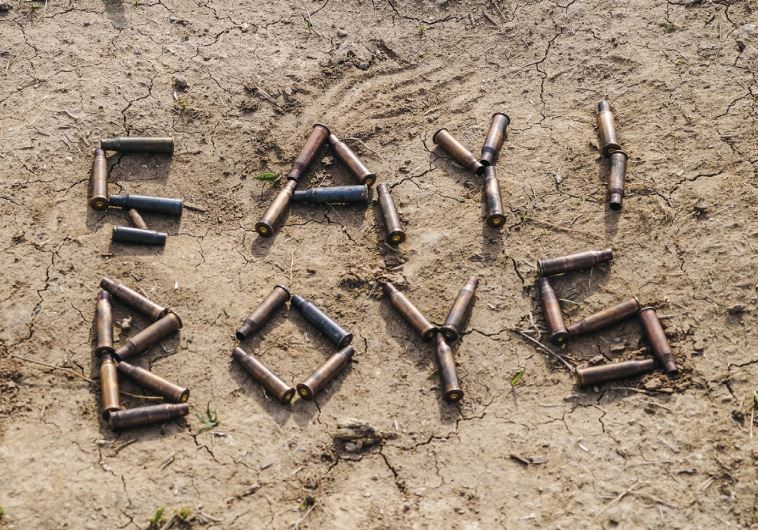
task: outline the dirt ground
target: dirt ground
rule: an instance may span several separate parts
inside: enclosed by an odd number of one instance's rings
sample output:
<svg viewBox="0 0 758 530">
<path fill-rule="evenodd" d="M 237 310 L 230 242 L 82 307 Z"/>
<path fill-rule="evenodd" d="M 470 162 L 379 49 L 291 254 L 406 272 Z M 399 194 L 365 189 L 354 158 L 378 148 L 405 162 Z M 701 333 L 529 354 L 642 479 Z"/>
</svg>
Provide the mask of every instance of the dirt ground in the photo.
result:
<svg viewBox="0 0 758 530">
<path fill-rule="evenodd" d="M 247 2 L 147 0 L 51 2 L 6 2 L 0 13 L 0 246 L 2 321 L 0 328 L 0 525 L 9 528 L 147 528 L 158 507 L 166 507 L 160 528 L 754 528 L 758 523 L 758 428 L 753 421 L 753 394 L 758 388 L 757 187 L 758 16 L 751 1 L 481 1 Z M 613 263 L 555 281 L 569 322 L 633 295 L 658 307 L 683 375 L 675 382 L 658 373 L 593 389 L 579 390 L 567 370 L 513 330 L 545 326 L 533 284 L 535 259 L 612 245 Z M 139 363 L 193 390 L 188 420 L 114 434 L 100 421 L 98 386 L 72 373 L 95 378 L 91 327 L 98 282 L 104 275 L 124 282 L 175 308 L 186 324 L 179 334 L 142 356 Z M 271 401 L 230 359 L 234 329 L 277 282 L 320 304 L 355 335 L 356 362 L 313 403 L 296 400 L 290 408 Z M 409 237 L 396 251 L 381 243 L 381 221 L 371 207 L 296 207 L 274 239 L 260 239 L 253 228 L 280 185 L 254 179 L 263 171 L 286 173 L 316 120 L 345 138 L 392 190 Z M 178 145 L 174 156 L 111 155 L 110 190 L 184 198 L 191 206 L 180 220 L 147 215 L 149 225 L 170 234 L 165 250 L 110 245 L 110 226 L 127 224 L 123 213 L 87 210 L 86 194 L 93 149 L 101 137 L 173 134 Z M 455 350 L 466 398 L 457 406 L 440 401 L 432 347 L 420 340 L 377 294 L 376 279 L 389 277 L 438 324 L 469 275 L 482 277 L 469 330 Z M 430 134 L 443 125 L 477 154 L 494 111 L 507 111 L 512 121 L 498 168 L 509 221 L 500 233 L 482 224 L 480 182 L 433 148 Z M 293 311 L 284 311 L 260 336 L 243 344 L 292 384 L 301 381 L 335 349 Z M 630 162 L 624 210 L 618 215 L 605 207 L 607 165 L 598 156 L 594 111 L 601 96 L 610 99 Z M 569 344 L 563 352 L 579 366 L 600 355 L 612 360 L 647 357 L 639 326 L 633 321 Z M 332 441 L 341 418 L 357 418 L 395 436 L 355 454 Z M 304 186 L 350 183 L 350 177 L 323 150 Z M 205 409 L 216 411 L 220 425 L 203 431 Z M 116 330 L 122 338 L 147 324 L 135 313 L 131 330 Z M 117 305 L 117 321 L 131 314 Z M 144 402 L 125 396 L 127 407 Z"/>
</svg>

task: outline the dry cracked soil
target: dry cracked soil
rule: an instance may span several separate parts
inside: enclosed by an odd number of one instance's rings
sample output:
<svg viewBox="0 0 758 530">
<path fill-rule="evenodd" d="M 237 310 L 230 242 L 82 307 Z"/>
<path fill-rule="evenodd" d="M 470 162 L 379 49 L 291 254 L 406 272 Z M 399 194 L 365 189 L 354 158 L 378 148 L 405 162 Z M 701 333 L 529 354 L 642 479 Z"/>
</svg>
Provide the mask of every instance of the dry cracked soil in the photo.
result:
<svg viewBox="0 0 758 530">
<path fill-rule="evenodd" d="M 758 17 L 752 0 L 607 2 L 578 0 L 223 2 L 216 0 L 7 1 L 0 6 L 0 247 L 2 322 L 0 329 L 0 528 L 138 528 L 755 528 L 758 523 L 755 406 L 758 374 L 756 246 Z M 616 249 L 613 264 L 559 278 L 554 282 L 569 322 L 633 295 L 657 307 L 682 372 L 677 380 L 658 373 L 588 389 L 576 388 L 571 372 L 517 330 L 547 342 L 534 284 L 536 258 L 607 246 Z M 114 434 L 101 422 L 92 324 L 98 281 L 104 275 L 121 281 L 174 308 L 184 320 L 183 330 L 141 356 L 139 364 L 192 389 L 190 415 L 184 420 Z M 277 282 L 316 302 L 355 334 L 356 361 L 314 401 L 283 406 L 269 399 L 230 358 L 234 329 Z M 344 138 L 392 190 L 409 238 L 396 250 L 384 245 L 375 207 L 303 206 L 293 208 L 274 239 L 260 239 L 253 228 L 281 184 L 254 178 L 265 171 L 286 174 L 313 124 L 320 120 Z M 170 234 L 163 250 L 110 244 L 110 226 L 128 224 L 122 211 L 88 211 L 86 197 L 93 149 L 104 136 L 171 134 L 177 142 L 173 157 L 110 153 L 110 191 L 182 197 L 189 206 L 180 220 L 148 214 L 150 226 Z M 440 401 L 433 347 L 421 341 L 377 294 L 377 279 L 390 278 L 438 324 L 461 286 L 471 274 L 482 278 L 470 325 L 454 352 L 466 398 L 455 406 Z M 494 111 L 506 111 L 512 120 L 498 166 L 508 221 L 500 232 L 481 223 L 481 183 L 433 145 L 430 135 L 443 125 L 476 153 Z M 258 336 L 242 344 L 290 382 L 300 382 L 335 349 L 294 311 L 285 310 Z M 595 105 L 607 96 L 630 164 L 624 209 L 616 214 L 605 206 L 607 165 L 598 154 Z M 636 320 L 572 342 L 561 351 L 573 365 L 649 356 Z M 392 436 L 358 450 L 333 442 L 339 419 L 357 418 Z M 350 176 L 323 150 L 304 185 L 349 184 Z M 117 338 L 122 342 L 147 322 L 117 304 Z M 122 384 L 124 406 L 144 404 L 139 387 Z"/>
</svg>

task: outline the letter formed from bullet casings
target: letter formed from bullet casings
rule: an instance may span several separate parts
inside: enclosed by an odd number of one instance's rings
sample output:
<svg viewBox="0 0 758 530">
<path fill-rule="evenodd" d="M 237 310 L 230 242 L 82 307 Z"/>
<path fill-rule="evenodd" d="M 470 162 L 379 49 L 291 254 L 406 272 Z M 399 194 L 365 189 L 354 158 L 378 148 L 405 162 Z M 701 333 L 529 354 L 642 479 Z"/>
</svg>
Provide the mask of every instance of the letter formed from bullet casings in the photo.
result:
<svg viewBox="0 0 758 530">
<path fill-rule="evenodd" d="M 384 220 L 386 230 L 385 243 L 392 245 L 396 245 L 405 241 L 406 235 L 402 228 L 401 222 L 394 202 L 392 198 L 389 185 L 385 183 L 380 183 L 377 187 L 378 200 L 382 216 Z"/>
<path fill-rule="evenodd" d="M 151 230 L 147 230 L 138 228 L 121 226 L 114 226 L 112 229 L 112 242 L 118 243 L 129 244 L 160 245 L 159 246 L 165 245 L 167 237 L 166 233 Z"/>
<path fill-rule="evenodd" d="M 174 141 L 172 137 L 116 137 L 118 138 L 101 139 L 101 147 L 103 150 L 114 151 L 125 153 L 156 153 L 169 154 L 173 153 L 174 147 Z"/>
<path fill-rule="evenodd" d="M 610 168 L 608 181 L 609 207 L 613 210 L 617 211 L 621 209 L 624 195 L 624 185 L 628 156 L 622 151 L 616 151 L 611 153 L 609 157 L 610 161 Z"/>
<path fill-rule="evenodd" d="M 126 209 L 133 208 L 145 212 L 150 212 L 175 216 L 181 216 L 183 207 L 183 200 L 171 198 L 146 196 L 131 194 L 123 195 L 112 195 L 109 200 L 110 206 L 118 206 Z"/>
<path fill-rule="evenodd" d="M 291 170 L 288 175 L 287 179 L 298 182 L 304 173 L 314 160 L 319 150 L 331 133 L 328 128 L 322 124 L 315 124 L 311 133 L 307 139 L 305 144 L 302 148 L 295 161 Z"/>
<path fill-rule="evenodd" d="M 302 383 L 297 385 L 297 390 L 300 397 L 306 400 L 313 400 L 316 394 L 322 389 L 351 362 L 355 349 L 351 346 L 347 346 L 334 354 Z"/>
<path fill-rule="evenodd" d="M 550 331 L 550 341 L 555 344 L 563 344 L 568 337 L 568 333 L 565 326 L 558 298 L 548 279 L 542 276 L 538 281 L 545 320 Z"/>
<path fill-rule="evenodd" d="M 482 175 L 485 167 L 468 149 L 459 142 L 449 133 L 447 129 L 443 128 L 435 132 L 432 139 L 434 143 L 438 145 L 446 152 L 457 162 L 462 166 L 478 175 Z"/>
<path fill-rule="evenodd" d="M 277 194 L 269 207 L 264 214 L 260 221 L 256 223 L 255 228 L 258 233 L 264 237 L 270 237 L 273 235 L 275 226 L 279 223 L 290 203 L 298 183 L 296 180 L 288 180 L 283 189 Z"/>
<path fill-rule="evenodd" d="M 537 268 L 540 276 L 548 276 L 591 268 L 601 263 L 613 260 L 613 252 L 611 248 L 603 250 L 592 250 L 555 258 L 537 260 Z"/>
<path fill-rule="evenodd" d="M 474 304 L 476 290 L 479 283 L 479 278 L 472 276 L 467 281 L 463 288 L 461 288 L 447 316 L 443 325 L 440 329 L 446 340 L 453 342 L 458 339 L 464 330 L 466 320 L 470 314 Z"/>
<path fill-rule="evenodd" d="M 123 374 L 142 387 L 156 393 L 168 401 L 176 403 L 183 403 L 188 400 L 190 393 L 189 388 L 181 387 L 143 368 L 132 365 L 126 362 L 120 362 L 117 367 L 118 371 Z"/>
<path fill-rule="evenodd" d="M 127 212 L 130 221 L 134 227 L 139 229 L 148 230 L 148 227 L 141 215 L 136 209 L 130 208 Z"/>
<path fill-rule="evenodd" d="M 108 162 L 106 158 L 105 153 L 102 149 L 95 149 L 90 182 L 90 191 L 88 203 L 93 209 L 102 210 L 106 209 L 109 203 L 108 196 Z"/>
<path fill-rule="evenodd" d="M 122 284 L 108 278 L 102 278 L 100 285 L 101 288 L 107 291 L 114 297 L 125 304 L 149 317 L 153 320 L 157 320 L 169 313 L 170 309 L 159 305 L 137 292 L 129 288 Z"/>
<path fill-rule="evenodd" d="M 484 171 L 483 184 L 483 194 L 485 206 L 485 218 L 488 225 L 498 229 L 503 226 L 506 220 L 499 183 L 496 174 L 495 166 L 487 166 Z"/>
<path fill-rule="evenodd" d="M 461 400 L 464 394 L 457 377 L 455 362 L 452 350 L 446 341 L 442 333 L 436 333 L 436 354 L 438 365 L 444 400 L 450 402 L 456 402 Z"/>
<path fill-rule="evenodd" d="M 292 203 L 365 203 L 369 202 L 369 188 L 365 185 L 355 185 L 353 186 L 341 186 L 310 188 L 311 189 L 295 191 L 292 198 Z"/>
<path fill-rule="evenodd" d="M 102 412 L 103 418 L 107 420 L 113 412 L 120 410 L 122 408 L 120 404 L 119 385 L 115 360 L 111 354 L 106 353 L 100 357 L 100 367 L 99 371 L 100 375 L 101 400 Z"/>
<path fill-rule="evenodd" d="M 492 117 L 490 126 L 483 146 L 481 152 L 480 163 L 486 166 L 494 165 L 505 139 L 506 131 L 511 119 L 504 113 L 495 113 Z"/>
<path fill-rule="evenodd" d="M 172 419 L 187 416 L 189 412 L 189 404 L 185 403 L 178 404 L 167 404 L 151 405 L 116 411 L 112 413 L 109 418 L 109 423 L 112 430 L 118 430 L 165 422 Z"/>
<path fill-rule="evenodd" d="M 256 358 L 238 347 L 232 351 L 232 356 L 255 381 L 265 388 L 267 392 L 283 403 L 289 403 L 295 394 L 295 389 L 286 383 Z"/>
<path fill-rule="evenodd" d="M 383 292 L 393 306 L 400 314 L 419 334 L 423 341 L 430 341 L 438 330 L 414 304 L 390 282 L 386 281 L 382 283 Z"/>
<path fill-rule="evenodd" d="M 252 313 L 243 323 L 235 333 L 237 339 L 241 341 L 247 339 L 262 328 L 273 316 L 275 311 L 281 308 L 290 298 L 290 293 L 286 286 L 280 285 L 276 285 L 266 298 L 254 309 Z"/>
<path fill-rule="evenodd" d="M 671 376 L 675 376 L 678 372 L 678 368 L 673 357 L 673 353 L 666 336 L 661 323 L 657 316 L 655 308 L 651 307 L 643 307 L 639 312 L 639 317 L 645 334 L 651 347 L 653 354 L 666 373 Z"/>
<path fill-rule="evenodd" d="M 361 184 L 371 187 L 376 182 L 376 175 L 369 170 L 352 150 L 334 134 L 329 134 L 329 142 L 337 157 L 341 161 L 345 164 L 355 179 Z"/>
<path fill-rule="evenodd" d="M 351 343 L 353 336 L 333 320 L 314 304 L 297 295 L 293 295 L 291 299 L 291 305 L 309 322 L 328 338 L 332 342 L 339 347 L 344 347 Z"/>
<path fill-rule="evenodd" d="M 637 298 L 632 298 L 618 304 L 593 314 L 570 326 L 567 330 L 570 336 L 578 336 L 597 331 L 610 326 L 637 314 L 639 310 L 640 306 Z"/>
<path fill-rule="evenodd" d="M 616 132 L 613 114 L 607 101 L 603 100 L 598 105 L 598 125 L 600 141 L 600 149 L 604 157 L 608 157 L 614 151 L 620 151 L 621 149 Z"/>
<path fill-rule="evenodd" d="M 589 386 L 631 377 L 652 371 L 655 367 L 655 361 L 651 359 L 637 360 L 623 361 L 596 366 L 578 369 L 576 371 L 577 382 L 579 386 Z"/>
<path fill-rule="evenodd" d="M 95 331 L 96 339 L 95 354 L 99 357 L 106 353 L 110 354 L 114 353 L 113 322 L 111 300 L 111 294 L 107 291 L 101 290 L 98 295 L 96 306 L 96 312 Z"/>
<path fill-rule="evenodd" d="M 128 338 L 125 344 L 116 350 L 115 355 L 119 361 L 127 360 L 145 351 L 158 342 L 169 335 L 181 329 L 182 325 L 181 319 L 175 313 L 171 312 L 150 325 L 132 337 Z"/>
</svg>

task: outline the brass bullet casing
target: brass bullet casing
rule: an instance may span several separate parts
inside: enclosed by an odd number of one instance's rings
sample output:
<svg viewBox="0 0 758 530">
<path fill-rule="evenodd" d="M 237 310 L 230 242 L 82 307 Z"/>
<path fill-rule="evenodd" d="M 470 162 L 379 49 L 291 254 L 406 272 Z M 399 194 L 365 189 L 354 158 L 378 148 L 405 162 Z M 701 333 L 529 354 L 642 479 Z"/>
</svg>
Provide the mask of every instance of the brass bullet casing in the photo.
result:
<svg viewBox="0 0 758 530">
<path fill-rule="evenodd" d="M 304 173 L 314 160 L 319 150 L 330 135 L 329 129 L 324 124 L 316 123 L 314 127 L 297 157 L 286 179 L 298 182 Z"/>
<path fill-rule="evenodd" d="M 148 229 L 148 227 L 141 215 L 136 209 L 130 208 L 127 212 L 130 221 L 134 227 L 139 229 L 146 230 Z"/>
<path fill-rule="evenodd" d="M 437 326 L 433 325 L 419 309 L 402 293 L 390 282 L 386 281 L 382 283 L 383 292 L 393 306 L 400 314 L 416 331 L 421 337 L 423 341 L 430 341 L 438 330 Z"/>
<path fill-rule="evenodd" d="M 485 218 L 488 225 L 495 228 L 499 228 L 503 226 L 506 220 L 499 183 L 496 174 L 495 166 L 486 166 L 484 173 L 483 191 L 483 195 L 485 206 Z"/>
<path fill-rule="evenodd" d="M 88 202 L 93 209 L 102 210 L 106 209 L 108 205 L 108 162 L 106 158 L 104 150 L 97 148 L 94 152 L 94 156 L 90 182 L 90 192 Z"/>
<path fill-rule="evenodd" d="M 111 354 L 104 354 L 100 359 L 100 367 L 99 371 L 100 375 L 101 399 L 102 414 L 103 418 L 107 420 L 112 413 L 121 409 L 118 378 L 116 364 Z"/>
<path fill-rule="evenodd" d="M 175 313 L 171 312 L 150 325 L 132 337 L 128 338 L 125 344 L 116 350 L 115 355 L 119 361 L 129 359 L 145 351 L 158 342 L 169 335 L 181 329 L 182 325 L 181 319 Z"/>
<path fill-rule="evenodd" d="M 394 202 L 392 198 L 389 185 L 383 182 L 376 187 L 380 209 L 385 225 L 386 230 L 385 243 L 392 245 L 396 245 L 405 241 L 406 235 L 402 228 L 401 222 Z"/>
<path fill-rule="evenodd" d="M 158 153 L 169 154 L 173 153 L 174 147 L 174 141 L 172 137 L 116 137 L 118 138 L 101 139 L 101 148 L 104 150 L 115 151 L 125 153 Z"/>
<path fill-rule="evenodd" d="M 297 385 L 297 392 L 302 399 L 309 400 L 313 400 L 316 394 L 322 389 L 351 362 L 355 349 L 351 346 L 347 346 L 334 354 L 302 383 Z"/>
<path fill-rule="evenodd" d="M 138 195 L 134 194 L 124 194 L 122 195 L 114 195 L 109 198 L 109 205 L 121 207 L 125 209 L 133 208 L 142 211 L 177 216 L 181 216 L 183 208 L 183 200 L 181 199 Z"/>
<path fill-rule="evenodd" d="M 558 298 L 548 279 L 544 277 L 540 277 L 537 282 L 539 287 L 545 320 L 550 331 L 550 341 L 555 344 L 561 344 L 565 342 L 569 335 L 565 326 Z"/>
<path fill-rule="evenodd" d="M 504 113 L 496 113 L 492 115 L 490 127 L 481 151 L 480 163 L 486 166 L 494 164 L 505 140 L 507 126 L 510 124 L 510 118 Z"/>
<path fill-rule="evenodd" d="M 444 324 L 440 328 L 441 334 L 450 342 L 456 341 L 465 329 L 465 322 L 469 315 L 474 304 L 476 290 L 479 283 L 479 278 L 475 276 L 471 276 L 467 281 L 463 288 L 461 288 L 445 320 Z"/>
<path fill-rule="evenodd" d="M 591 268 L 601 263 L 613 260 L 613 252 L 611 248 L 601 250 L 592 250 L 555 258 L 537 260 L 537 268 L 540 276 L 548 276 L 575 271 Z"/>
<path fill-rule="evenodd" d="M 297 295 L 293 295 L 291 299 L 291 306 L 297 310 L 302 316 L 323 334 L 332 342 L 339 347 L 344 347 L 351 343 L 353 335 L 347 331 L 314 304 Z"/>
<path fill-rule="evenodd" d="M 122 410 L 111 413 L 109 419 L 109 423 L 112 430 L 118 430 L 165 422 L 172 419 L 187 416 L 189 412 L 189 404 L 185 403 L 179 404 L 165 404 L 151 405 Z"/>
<path fill-rule="evenodd" d="M 290 203 L 295 190 L 298 184 L 296 180 L 288 180 L 285 186 L 276 196 L 269 207 L 264 214 L 260 221 L 256 223 L 255 228 L 258 233 L 264 237 L 272 237 L 275 227 L 283 216 Z"/>
<path fill-rule="evenodd" d="M 678 368 L 675 362 L 672 351 L 660 321 L 657 316 L 655 308 L 647 306 L 640 309 L 639 316 L 644 332 L 650 344 L 652 351 L 658 362 L 663 368 L 668 375 L 673 376 L 678 373 Z"/>
<path fill-rule="evenodd" d="M 608 364 L 578 369 L 576 371 L 577 382 L 579 386 L 589 386 L 635 376 L 644 373 L 652 371 L 655 367 L 655 361 L 651 359 L 635 360 L 617 362 Z"/>
<path fill-rule="evenodd" d="M 125 304 L 149 317 L 153 320 L 157 320 L 169 313 L 169 308 L 158 305 L 139 293 L 129 288 L 122 284 L 107 278 L 102 278 L 100 285 L 101 288 L 106 290 L 114 297 Z"/>
<path fill-rule="evenodd" d="M 286 383 L 273 372 L 252 355 L 237 347 L 232 352 L 232 356 L 255 381 L 265 388 L 267 392 L 283 403 L 289 403 L 295 394 L 295 389 Z"/>
<path fill-rule="evenodd" d="M 612 210 L 617 211 L 621 209 L 624 195 L 624 185 L 628 156 L 622 151 L 616 151 L 611 153 L 609 157 L 610 161 L 610 168 L 608 180 L 609 206 Z"/>
<path fill-rule="evenodd" d="M 117 368 L 117 370 L 129 378 L 140 386 L 153 392 L 161 396 L 168 401 L 176 403 L 182 403 L 188 400 L 190 393 L 188 388 L 181 387 L 155 374 L 148 370 L 130 364 L 126 362 L 119 362 Z"/>
<path fill-rule="evenodd" d="M 635 297 L 603 310 L 589 316 L 576 323 L 569 326 L 567 330 L 570 336 L 575 337 L 603 329 L 617 323 L 638 313 L 640 305 L 636 297 Z"/>
<path fill-rule="evenodd" d="M 112 354 L 114 352 L 113 325 L 111 298 L 110 293 L 102 289 L 98 295 L 95 314 L 96 318 L 95 325 L 96 344 L 95 349 L 95 354 L 99 357 L 106 353 Z"/>
<path fill-rule="evenodd" d="M 286 286 L 280 285 L 276 285 L 266 298 L 254 309 L 252 313 L 243 323 L 235 333 L 237 339 L 241 341 L 247 339 L 262 328 L 273 316 L 275 311 L 281 308 L 290 298 L 290 293 Z"/>
<path fill-rule="evenodd" d="M 459 142 L 449 133 L 447 129 L 443 128 L 435 132 L 432 139 L 434 143 L 438 145 L 446 152 L 457 162 L 462 166 L 478 175 L 482 175 L 485 167 L 468 149 Z"/>
<path fill-rule="evenodd" d="M 455 362 L 452 350 L 445 340 L 443 333 L 436 333 L 436 354 L 439 370 L 440 379 L 444 400 L 450 402 L 456 402 L 461 400 L 464 394 L 462 390 L 457 376 Z"/>
<path fill-rule="evenodd" d="M 295 191 L 292 198 L 292 203 L 365 203 L 369 202 L 369 189 L 367 185 L 354 185 L 350 186 L 343 186 L 321 187 Z"/>
<path fill-rule="evenodd" d="M 616 131 L 613 114 L 607 101 L 603 100 L 598 105 L 598 125 L 600 141 L 600 148 L 603 156 L 608 157 L 611 152 L 621 150 Z"/>
<path fill-rule="evenodd" d="M 369 170 L 347 144 L 343 142 L 335 135 L 330 133 L 328 137 L 329 142 L 337 158 L 345 164 L 357 182 L 363 185 L 370 187 L 376 182 L 376 175 Z"/>
<path fill-rule="evenodd" d="M 165 233 L 147 229 L 143 229 L 123 226 L 114 226 L 112 229 L 112 243 L 131 244 L 156 245 L 161 246 L 165 245 L 168 235 Z"/>
</svg>

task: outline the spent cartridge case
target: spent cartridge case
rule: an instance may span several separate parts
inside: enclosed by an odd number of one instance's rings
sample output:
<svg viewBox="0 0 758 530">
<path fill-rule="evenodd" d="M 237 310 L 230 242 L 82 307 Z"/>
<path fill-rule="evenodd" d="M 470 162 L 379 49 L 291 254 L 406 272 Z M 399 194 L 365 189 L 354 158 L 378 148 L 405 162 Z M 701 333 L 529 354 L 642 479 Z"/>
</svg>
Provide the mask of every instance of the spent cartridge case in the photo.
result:
<svg viewBox="0 0 758 530">
<path fill-rule="evenodd" d="M 433 142 L 438 145 L 446 152 L 457 162 L 462 166 L 478 175 L 482 175 L 485 166 L 464 146 L 459 142 L 449 133 L 447 129 L 443 128 L 437 131 L 433 136 Z"/>
<path fill-rule="evenodd" d="M 615 324 L 638 313 L 640 306 L 637 298 L 632 298 L 591 315 L 572 325 L 567 328 L 569 335 L 573 337 L 582 335 L 600 330 Z"/>
<path fill-rule="evenodd" d="M 311 133 L 306 141 L 294 163 L 292 168 L 287 177 L 290 180 L 299 181 L 304 173 L 314 160 L 319 150 L 329 136 L 330 132 L 328 128 L 322 124 L 315 124 Z"/>
<path fill-rule="evenodd" d="M 396 245 L 405 241 L 406 235 L 402 228 L 401 222 L 394 202 L 392 198 L 389 185 L 385 183 L 377 185 L 377 189 L 378 200 L 382 216 L 384 220 L 386 230 L 385 241 L 387 244 Z"/>
<path fill-rule="evenodd" d="M 174 141 L 172 137 L 116 137 L 118 138 L 101 139 L 101 147 L 103 150 L 114 151 L 125 153 L 160 153 L 169 154 L 173 153 L 174 147 Z"/>
<path fill-rule="evenodd" d="M 285 186 L 276 196 L 269 207 L 264 214 L 260 221 L 256 223 L 255 228 L 258 233 L 264 237 L 270 237 L 273 235 L 275 226 L 278 224 L 288 207 L 293 196 L 297 184 L 297 180 L 288 180 Z"/>
<path fill-rule="evenodd" d="M 167 237 L 166 233 L 156 231 L 152 230 L 121 226 L 114 226 L 112 229 L 112 242 L 126 244 L 165 245 Z"/>
<path fill-rule="evenodd" d="M 613 260 L 613 252 L 611 248 L 603 250 L 592 250 L 555 258 L 537 260 L 537 268 L 540 276 L 547 276 L 575 271 L 591 268 L 601 263 Z"/>
<path fill-rule="evenodd" d="M 127 212 L 130 221 L 135 228 L 146 230 L 148 229 L 148 227 L 141 215 L 136 209 L 130 208 Z"/>
<path fill-rule="evenodd" d="M 624 195 L 624 185 L 628 156 L 622 151 L 616 151 L 611 153 L 609 157 L 610 161 L 610 168 L 608 180 L 608 193 L 609 207 L 613 210 L 617 211 L 621 209 Z"/>
<path fill-rule="evenodd" d="M 658 362 L 669 376 L 678 374 L 678 368 L 674 359 L 672 350 L 664 331 L 661 323 L 653 307 L 645 307 L 639 310 L 639 317 L 642 327 L 650 345 L 652 351 Z"/>
<path fill-rule="evenodd" d="M 273 372 L 252 355 L 237 347 L 232 352 L 232 356 L 255 381 L 265 388 L 267 392 L 283 403 L 289 403 L 295 394 L 295 389 L 286 383 Z"/>
<path fill-rule="evenodd" d="M 272 291 L 267 296 L 254 310 L 251 315 L 247 318 L 235 333 L 237 339 L 241 341 L 247 339 L 262 328 L 273 316 L 276 311 L 282 307 L 290 298 L 290 293 L 286 286 L 280 285 L 276 285 Z"/>
<path fill-rule="evenodd" d="M 96 305 L 96 312 L 95 331 L 96 339 L 95 352 L 98 357 L 106 353 L 113 353 L 114 349 L 112 308 L 111 303 L 111 295 L 108 291 L 102 290 L 98 293 Z"/>
<path fill-rule="evenodd" d="M 445 339 L 451 342 L 457 340 L 464 330 L 466 320 L 469 316 L 473 307 L 475 299 L 475 293 L 480 279 L 472 275 L 467 281 L 463 288 L 461 288 L 440 330 Z"/>
<path fill-rule="evenodd" d="M 369 189 L 367 185 L 355 185 L 353 186 L 340 186 L 312 188 L 305 190 L 295 191 L 292 198 L 292 203 L 365 203 L 369 202 Z"/>
<path fill-rule="evenodd" d="M 127 209 L 133 208 L 145 212 L 149 212 L 177 216 L 181 216 L 183 207 L 183 200 L 179 199 L 160 197 L 146 196 L 131 194 L 126 194 L 122 195 L 114 195 L 110 197 L 109 202 L 110 206 L 118 206 Z"/>
<path fill-rule="evenodd" d="M 505 224 L 506 216 L 505 218 L 503 203 L 499 183 L 494 166 L 487 166 L 484 171 L 483 184 L 483 196 L 485 207 L 485 218 L 488 225 L 498 229 Z"/>
<path fill-rule="evenodd" d="M 492 115 L 490 127 L 481 151 L 480 163 L 486 166 L 494 164 L 496 160 L 504 142 L 506 134 L 506 130 L 510 122 L 509 117 L 503 113 L 496 113 Z"/>
<path fill-rule="evenodd" d="M 103 418 L 107 420 L 112 413 L 122 408 L 120 404 L 119 385 L 115 362 L 111 354 L 104 354 L 100 359 L 100 367 L 99 371 L 100 375 L 101 405 Z"/>
<path fill-rule="evenodd" d="M 603 100 L 598 105 L 598 126 L 600 142 L 600 148 L 603 156 L 608 157 L 611 152 L 621 150 L 616 131 L 613 114 L 607 101 Z"/>
<path fill-rule="evenodd" d="M 353 340 L 353 335 L 349 333 L 314 304 L 297 295 L 293 295 L 291 299 L 291 305 L 309 322 L 323 334 L 332 342 L 339 347 L 347 346 Z"/>
<path fill-rule="evenodd" d="M 361 184 L 371 187 L 376 182 L 376 175 L 369 170 L 352 150 L 334 134 L 329 134 L 329 142 L 337 158 L 345 164 L 354 178 Z"/>
<path fill-rule="evenodd" d="M 652 359 L 639 360 L 623 361 L 608 364 L 577 369 L 576 374 L 578 385 L 583 386 L 589 386 L 635 376 L 644 373 L 652 371 L 655 367 L 655 361 Z"/>
<path fill-rule="evenodd" d="M 563 344 L 569 336 L 565 326 L 558 298 L 548 279 L 542 276 L 538 281 L 545 320 L 550 331 L 550 341 L 555 344 Z"/>
<path fill-rule="evenodd" d="M 165 422 L 172 419 L 187 416 L 189 412 L 189 404 L 185 403 L 178 404 L 165 404 L 151 405 L 116 411 L 110 414 L 109 421 L 111 429 L 117 430 Z"/>
<path fill-rule="evenodd" d="M 436 333 L 436 354 L 439 370 L 440 379 L 444 400 L 450 402 L 456 402 L 461 400 L 464 394 L 459 383 L 456 371 L 456 367 L 452 349 L 447 343 L 442 333 Z"/>
<path fill-rule="evenodd" d="M 297 390 L 300 397 L 306 400 L 312 400 L 318 392 L 322 389 L 338 374 L 343 371 L 350 362 L 354 354 L 354 348 L 351 346 L 347 346 L 334 354 L 302 383 L 297 385 Z"/>
<path fill-rule="evenodd" d="M 117 367 L 118 371 L 126 376 L 140 386 L 153 392 L 161 396 L 168 401 L 176 403 L 185 403 L 188 399 L 191 392 L 188 388 L 181 387 L 155 374 L 148 370 L 130 364 L 126 362 L 120 362 Z"/>
<path fill-rule="evenodd" d="M 106 158 L 105 153 L 102 149 L 95 149 L 92 170 L 90 180 L 90 189 L 88 203 L 93 209 L 102 210 L 106 209 L 108 205 L 108 162 Z"/>
<path fill-rule="evenodd" d="M 425 341 L 430 341 L 438 330 L 414 304 L 390 282 L 384 282 L 382 285 L 383 292 L 388 298 L 391 304 L 421 337 Z"/>
<path fill-rule="evenodd" d="M 168 314 L 156 321 L 133 336 L 128 338 L 125 344 L 116 350 L 115 355 L 119 361 L 127 360 L 145 351 L 158 342 L 169 335 L 179 330 L 182 326 L 181 320 L 174 312 L 169 312 Z"/>
<path fill-rule="evenodd" d="M 169 308 L 162 306 L 150 300 L 141 294 L 129 288 L 122 284 L 108 278 L 102 278 L 100 285 L 101 288 L 109 292 L 113 297 L 134 309 L 149 317 L 153 320 L 157 320 L 169 313 Z"/>
</svg>

